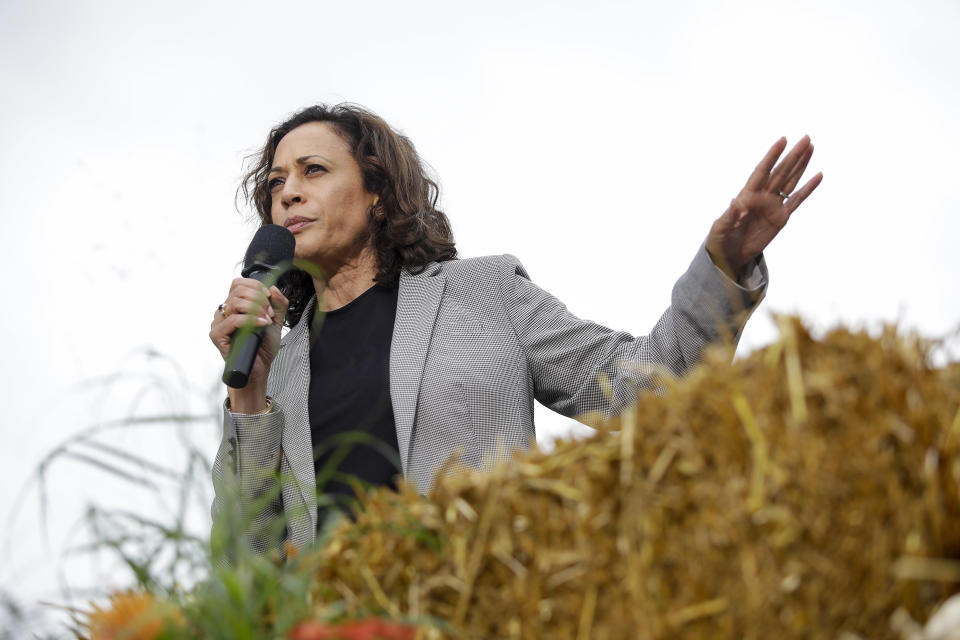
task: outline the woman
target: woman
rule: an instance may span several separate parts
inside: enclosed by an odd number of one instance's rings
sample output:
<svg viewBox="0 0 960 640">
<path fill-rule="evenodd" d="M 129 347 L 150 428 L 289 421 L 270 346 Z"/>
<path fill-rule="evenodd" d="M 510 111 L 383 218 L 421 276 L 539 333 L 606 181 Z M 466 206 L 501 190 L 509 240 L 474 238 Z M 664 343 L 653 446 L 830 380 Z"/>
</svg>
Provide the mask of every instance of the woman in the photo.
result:
<svg viewBox="0 0 960 640">
<path fill-rule="evenodd" d="M 374 114 L 352 104 L 306 108 L 272 130 L 256 164 L 244 181 L 244 193 L 257 209 L 262 223 L 283 225 L 296 235 L 296 256 L 316 266 L 314 277 L 300 270 L 269 290 L 254 279 L 235 279 L 211 324 L 210 338 L 225 357 L 233 334 L 251 315 L 268 331 L 245 389 L 231 389 L 224 410 L 224 436 L 214 465 L 216 515 L 227 500 L 239 500 L 252 515 L 246 534 L 254 551 L 282 548 L 284 540 L 302 548 L 313 544 L 331 493 L 350 494 L 346 484 L 330 490 L 326 468 L 331 464 L 372 484 L 388 484 L 398 471 L 426 494 L 439 467 L 455 452 L 463 464 L 482 469 L 534 440 L 533 399 L 569 417 L 591 412 L 614 413 L 633 400 L 638 389 L 648 386 L 650 366 L 664 366 L 678 375 L 694 364 L 708 343 L 737 336 L 766 289 L 766 269 L 761 252 L 821 181 L 820 173 L 794 192 L 814 149 L 806 136 L 777 164 L 787 140 L 778 139 L 713 227 L 685 274 L 674 285 L 671 305 L 647 337 L 635 337 L 575 318 L 560 302 L 530 282 L 519 262 L 510 255 L 458 260 L 447 217 L 436 208 L 437 193 L 411 143 Z M 382 448 L 355 448 L 344 458 L 325 443 L 359 428 Z M 602 392 L 601 376 L 612 384 L 613 398 Z M 318 313 L 326 314 L 322 325 L 312 321 Z M 284 323 L 292 329 L 280 340 Z"/>
</svg>

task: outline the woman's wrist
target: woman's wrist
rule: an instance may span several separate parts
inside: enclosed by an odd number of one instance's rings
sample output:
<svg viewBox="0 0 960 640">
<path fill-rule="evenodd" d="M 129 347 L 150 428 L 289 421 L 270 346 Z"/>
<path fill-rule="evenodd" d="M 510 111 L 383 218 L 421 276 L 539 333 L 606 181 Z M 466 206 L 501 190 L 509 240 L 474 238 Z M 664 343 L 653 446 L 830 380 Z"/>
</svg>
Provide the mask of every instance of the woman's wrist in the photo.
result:
<svg viewBox="0 0 960 640">
<path fill-rule="evenodd" d="M 266 413 L 270 407 L 270 402 L 266 395 L 266 388 L 250 388 L 249 384 L 248 386 L 241 389 L 228 388 L 229 410 L 234 413 L 247 414 L 257 414 Z"/>
<path fill-rule="evenodd" d="M 738 281 L 740 271 L 742 270 L 742 265 L 737 265 L 731 264 L 732 261 L 727 258 L 720 249 L 712 245 L 709 238 L 705 245 L 705 248 L 713 264 L 717 267 L 728 277 L 735 282 Z"/>
</svg>

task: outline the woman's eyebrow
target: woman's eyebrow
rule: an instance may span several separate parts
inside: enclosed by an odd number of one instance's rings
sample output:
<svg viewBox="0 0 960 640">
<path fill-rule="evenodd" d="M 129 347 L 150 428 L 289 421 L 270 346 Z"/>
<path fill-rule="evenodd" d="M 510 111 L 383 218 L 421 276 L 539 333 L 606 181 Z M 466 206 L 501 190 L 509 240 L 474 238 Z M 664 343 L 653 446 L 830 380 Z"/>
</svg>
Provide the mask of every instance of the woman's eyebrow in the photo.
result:
<svg viewBox="0 0 960 640">
<path fill-rule="evenodd" d="M 296 163 L 301 165 L 306 163 L 312 158 L 318 158 L 324 162 L 329 163 L 331 162 L 319 154 L 312 154 L 310 155 L 302 156 L 296 159 Z M 268 174 L 283 170 L 278 166 L 275 166 L 269 170 Z"/>
</svg>

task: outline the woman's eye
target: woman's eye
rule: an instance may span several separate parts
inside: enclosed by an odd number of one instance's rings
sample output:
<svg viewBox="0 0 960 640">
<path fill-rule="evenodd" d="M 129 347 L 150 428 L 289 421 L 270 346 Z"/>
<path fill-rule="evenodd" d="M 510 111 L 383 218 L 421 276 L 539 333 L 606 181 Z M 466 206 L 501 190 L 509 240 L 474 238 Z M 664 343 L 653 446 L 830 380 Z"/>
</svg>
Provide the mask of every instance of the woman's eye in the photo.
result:
<svg viewBox="0 0 960 640">
<path fill-rule="evenodd" d="M 283 178 L 274 178 L 268 181 L 268 186 L 269 190 L 272 190 L 279 186 L 283 184 Z"/>
<path fill-rule="evenodd" d="M 305 173 L 308 174 L 323 171 L 325 171 L 325 167 L 317 164 L 310 164 L 305 167 Z"/>
</svg>

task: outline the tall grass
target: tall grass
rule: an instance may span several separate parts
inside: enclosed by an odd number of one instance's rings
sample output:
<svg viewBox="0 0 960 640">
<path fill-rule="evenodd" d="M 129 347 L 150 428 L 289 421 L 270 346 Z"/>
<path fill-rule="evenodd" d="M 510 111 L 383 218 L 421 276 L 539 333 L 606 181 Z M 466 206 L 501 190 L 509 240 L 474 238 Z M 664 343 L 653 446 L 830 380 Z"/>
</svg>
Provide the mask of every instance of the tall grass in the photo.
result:
<svg viewBox="0 0 960 640">
<path fill-rule="evenodd" d="M 146 400 L 139 393 L 127 399 L 130 417 L 93 422 L 53 447 L 37 465 L 29 484 L 20 490 L 18 509 L 35 494 L 39 507 L 41 535 L 50 543 L 50 511 L 62 508 L 51 498 L 59 492 L 53 477 L 64 471 L 98 477 L 98 485 L 106 490 L 102 498 L 87 504 L 59 554 L 59 597 L 43 603 L 24 603 L 12 593 L 0 589 L 0 638 L 66 638 L 79 636 L 94 607 L 110 608 L 109 594 L 120 591 L 144 592 L 182 612 L 185 624 L 163 636 L 173 638 L 282 638 L 294 625 L 310 616 L 309 586 L 313 570 L 302 557 L 282 562 L 276 554 L 262 556 L 251 552 L 243 534 L 249 524 L 235 501 L 211 522 L 212 487 L 210 465 L 217 443 L 209 434 L 221 432 L 222 384 L 202 393 L 185 387 L 184 378 L 151 375 L 146 378 L 163 399 L 159 404 L 174 408 L 191 404 L 184 396 L 191 395 L 200 409 L 160 411 L 141 416 Z M 99 393 L 103 399 L 132 377 L 119 375 L 84 383 L 81 391 Z M 335 464 L 356 443 L 372 444 L 370 434 L 355 431 L 336 444 Z M 177 443 L 177 456 L 164 456 L 161 449 L 125 444 L 129 440 L 158 440 Z M 77 564 L 85 564 L 92 579 L 78 580 Z M 166 359 L 152 351 L 145 354 L 149 362 Z M 325 477 L 338 478 L 334 469 L 327 469 Z M 14 539 L 23 532 L 11 532 Z"/>
</svg>

